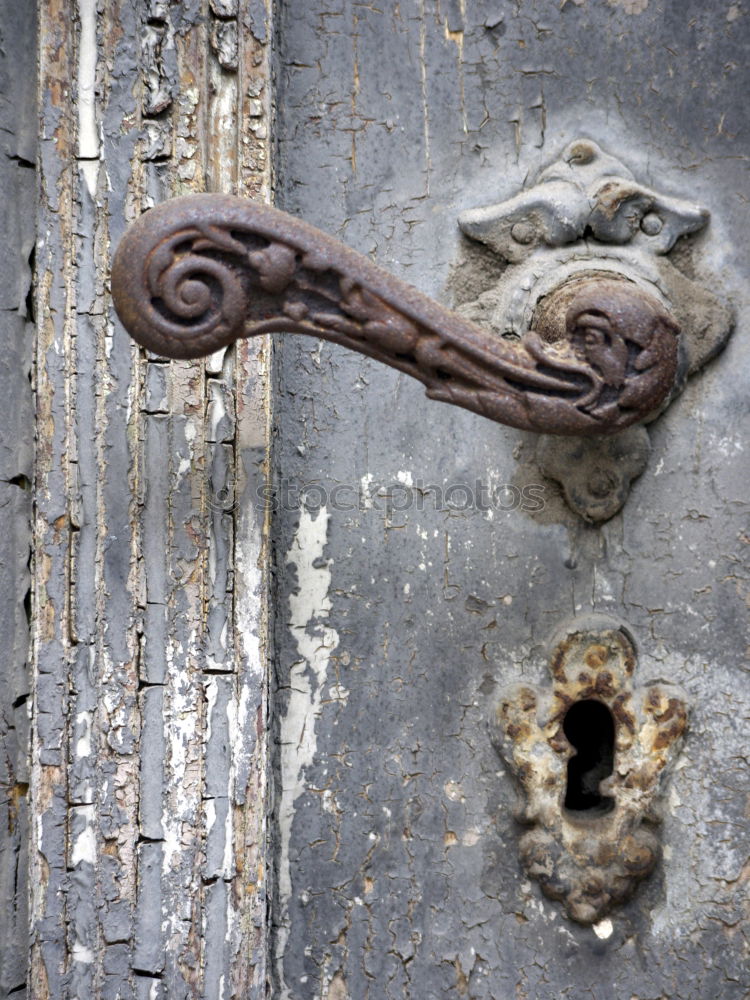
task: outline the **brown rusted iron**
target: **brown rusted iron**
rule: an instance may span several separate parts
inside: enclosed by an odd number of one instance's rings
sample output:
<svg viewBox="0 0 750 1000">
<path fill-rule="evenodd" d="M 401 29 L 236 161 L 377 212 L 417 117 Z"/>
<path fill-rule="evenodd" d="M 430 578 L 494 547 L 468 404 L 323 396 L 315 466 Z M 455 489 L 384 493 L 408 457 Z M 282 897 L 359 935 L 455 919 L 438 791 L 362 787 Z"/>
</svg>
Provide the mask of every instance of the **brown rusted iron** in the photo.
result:
<svg viewBox="0 0 750 1000">
<path fill-rule="evenodd" d="M 660 798 L 676 759 L 689 722 L 686 694 L 677 686 L 661 681 L 635 686 L 636 651 L 627 629 L 598 615 L 587 620 L 578 620 L 563 629 L 549 659 L 553 684 L 546 688 L 518 682 L 500 691 L 491 722 L 494 745 L 521 786 L 522 800 L 516 818 L 528 827 L 519 840 L 520 861 L 528 875 L 537 880 L 546 896 L 562 902 L 570 918 L 582 924 L 594 923 L 632 896 L 640 882 L 654 870 L 662 853 L 656 829 L 661 819 Z M 593 706 L 611 717 L 611 747 L 601 744 L 597 753 L 584 753 L 574 741 L 567 725 L 572 709 Z M 577 802 L 570 802 L 570 782 L 576 774 L 583 792 Z"/>
<path fill-rule="evenodd" d="M 306 334 L 332 341 L 388 364 L 425 383 L 428 397 L 458 405 L 506 425 L 554 434 L 609 435 L 646 418 L 657 410 L 672 389 L 677 365 L 677 325 L 662 304 L 631 281 L 591 275 L 544 305 L 544 335 L 530 329 L 518 342 L 509 341 L 455 314 L 323 232 L 277 209 L 232 196 L 205 194 L 177 198 L 148 211 L 129 229 L 118 248 L 112 268 L 112 293 L 117 313 L 134 340 L 155 353 L 177 359 L 205 356 L 240 338 L 273 332 Z"/>
</svg>

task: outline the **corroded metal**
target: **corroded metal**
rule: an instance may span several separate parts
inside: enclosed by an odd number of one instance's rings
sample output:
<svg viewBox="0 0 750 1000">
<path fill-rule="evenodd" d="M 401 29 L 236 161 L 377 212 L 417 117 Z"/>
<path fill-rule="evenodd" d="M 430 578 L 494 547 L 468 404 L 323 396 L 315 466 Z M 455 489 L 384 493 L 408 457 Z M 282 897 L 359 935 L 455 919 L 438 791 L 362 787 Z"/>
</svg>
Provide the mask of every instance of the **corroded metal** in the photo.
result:
<svg viewBox="0 0 750 1000">
<path fill-rule="evenodd" d="M 531 327 L 544 341 L 565 337 L 566 301 L 571 302 L 578 287 L 596 276 L 601 281 L 626 280 L 664 300 L 680 328 L 678 370 L 668 395 L 650 419 L 659 415 L 709 359 L 722 350 L 733 328 L 733 310 L 717 296 L 717 280 L 709 270 L 701 281 L 699 259 L 703 243 L 685 240 L 707 227 L 711 215 L 704 206 L 641 183 L 623 162 L 583 136 L 568 144 L 559 157 L 508 198 L 462 212 L 457 221 L 467 239 L 456 271 L 473 293 L 465 296 L 454 282 L 459 314 L 502 336 L 520 337 Z M 603 440 L 564 442 L 544 435 L 535 454 L 540 472 L 559 483 L 568 508 L 590 523 L 601 523 L 616 514 L 626 502 L 632 480 L 646 468 L 650 447 L 647 429 L 642 424 Z M 619 382 L 617 350 L 610 350 L 603 381 Z M 475 240 L 503 262 L 502 270 L 485 267 L 486 252 L 476 258 Z M 690 278 L 679 268 L 690 254 Z"/>
<path fill-rule="evenodd" d="M 583 924 L 594 923 L 631 896 L 639 882 L 653 871 L 662 853 L 655 829 L 659 821 L 658 798 L 687 727 L 688 713 L 685 695 L 678 687 L 660 681 L 636 688 L 633 683 L 636 658 L 633 642 L 624 628 L 598 615 L 589 622 L 574 623 L 560 638 L 551 655 L 552 689 L 516 683 L 502 691 L 492 722 L 494 744 L 521 786 L 524 802 L 517 819 L 531 827 L 520 839 L 520 857 L 527 874 L 538 881 L 546 896 L 562 902 L 571 919 Z M 603 768 L 595 760 L 587 777 L 589 793 L 606 800 L 608 809 L 574 810 L 565 806 L 569 764 L 576 751 L 566 735 L 565 720 L 571 707 L 586 701 L 605 706 L 611 714 L 614 732 L 613 754 Z"/>
<path fill-rule="evenodd" d="M 588 238 L 611 246 L 634 242 L 653 254 L 668 254 L 679 237 L 701 230 L 709 220 L 709 212 L 702 206 L 658 192 L 641 184 L 617 158 L 604 152 L 594 141 L 582 138 L 571 142 L 557 160 L 541 172 L 535 184 L 505 201 L 466 211 L 459 218 L 459 224 L 466 235 L 483 243 L 510 261 L 523 260 L 538 246 L 559 247 Z"/>
<path fill-rule="evenodd" d="M 540 436 L 535 453 L 536 462 L 544 475 L 560 484 L 564 498 L 571 510 L 589 523 L 601 523 L 613 517 L 623 506 L 629 493 L 632 481 L 642 473 L 647 465 L 651 449 L 649 434 L 645 427 L 638 425 L 606 438 L 570 438 L 563 440 L 546 435 Z"/>
<path fill-rule="evenodd" d="M 153 352 L 178 359 L 204 356 L 243 337 L 275 332 L 298 333 L 323 338 L 377 359 L 423 382 L 430 398 L 455 404 L 510 426 L 554 434 L 609 435 L 656 412 L 672 388 L 677 366 L 677 323 L 658 300 L 633 282 L 611 276 L 582 279 L 565 302 L 562 336 L 554 340 L 529 329 L 517 343 L 507 340 L 445 308 L 321 231 L 280 211 L 244 199 L 210 194 L 177 198 L 149 211 L 131 227 L 119 247 L 112 267 L 112 292 L 117 312 L 133 338 Z"/>
</svg>

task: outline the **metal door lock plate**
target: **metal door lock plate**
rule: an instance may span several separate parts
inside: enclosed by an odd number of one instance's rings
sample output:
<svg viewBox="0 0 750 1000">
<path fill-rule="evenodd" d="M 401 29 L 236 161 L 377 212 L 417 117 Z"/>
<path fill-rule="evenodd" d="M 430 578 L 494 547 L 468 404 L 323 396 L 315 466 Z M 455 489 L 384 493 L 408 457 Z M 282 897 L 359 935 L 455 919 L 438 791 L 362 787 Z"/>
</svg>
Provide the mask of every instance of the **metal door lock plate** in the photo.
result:
<svg viewBox="0 0 750 1000">
<path fill-rule="evenodd" d="M 505 202 L 466 212 L 458 220 L 463 231 L 508 264 L 497 281 L 452 312 L 319 230 L 267 206 L 224 195 L 197 195 L 173 200 L 146 213 L 129 230 L 118 249 L 112 268 L 112 299 L 125 326 L 142 346 L 174 358 L 204 357 L 240 338 L 269 333 L 295 333 L 323 338 L 380 361 L 423 382 L 431 398 L 469 409 L 490 419 L 542 434 L 590 439 L 588 444 L 563 449 L 542 437 L 537 464 L 560 483 L 572 508 L 589 521 L 607 520 L 624 504 L 631 479 L 644 468 L 649 446 L 641 430 L 606 448 L 600 441 L 655 419 L 683 387 L 686 379 L 723 346 L 732 328 L 731 310 L 665 259 L 679 238 L 704 228 L 709 214 L 699 206 L 658 193 L 637 183 L 628 169 L 589 140 L 578 140 L 526 190 Z"/>
<path fill-rule="evenodd" d="M 515 263 L 512 289 L 505 279 L 489 294 L 506 309 L 501 318 L 486 316 L 481 296 L 476 319 L 448 310 L 324 233 L 276 209 L 225 195 L 198 195 L 173 200 L 146 213 L 130 229 L 119 246 L 112 268 L 112 298 L 123 323 L 137 341 L 157 353 L 184 358 L 204 356 L 244 337 L 276 332 L 318 336 L 372 357 L 425 383 L 429 396 L 519 428 L 558 435 L 607 436 L 652 417 L 666 404 L 680 375 L 679 327 L 656 280 L 639 274 L 637 264 L 599 248 L 586 250 L 588 231 L 617 243 L 631 240 L 633 213 L 639 211 L 644 234 L 655 229 L 656 208 L 663 210 L 664 225 L 650 240 L 663 253 L 682 232 L 694 231 L 706 222 L 703 210 L 662 199 L 632 184 L 611 191 L 613 180 L 596 188 L 599 148 L 579 143 L 575 157 L 563 162 L 572 180 L 546 178 L 533 190 L 501 205 L 463 215 L 463 230 Z"/>
<path fill-rule="evenodd" d="M 655 298 L 680 330 L 678 369 L 673 383 L 656 409 L 642 418 L 645 424 L 659 416 L 683 389 L 686 381 L 724 347 L 733 327 L 733 311 L 710 290 L 678 269 L 668 256 L 681 238 L 702 231 L 710 220 L 706 208 L 644 187 L 623 164 L 587 138 L 570 143 L 558 160 L 542 171 L 535 183 L 508 200 L 462 213 L 458 221 L 466 237 L 483 245 L 507 265 L 501 273 L 457 308 L 460 314 L 512 343 L 532 328 L 545 345 L 559 343 L 563 337 L 567 305 L 586 282 L 601 288 L 615 284 Z M 570 508 L 587 521 L 597 523 L 612 517 L 625 504 L 631 481 L 645 469 L 650 448 L 648 435 L 641 424 L 636 430 L 622 430 L 609 440 L 565 441 L 542 433 L 535 458 L 542 472 L 559 483 Z M 589 357 L 602 373 L 600 401 L 621 388 L 628 359 L 623 349 L 609 349 L 606 359 L 601 348 L 610 346 L 620 318 L 616 310 L 603 313 L 592 307 L 582 324 Z M 461 298 L 459 282 L 454 280 L 454 293 Z"/>
<path fill-rule="evenodd" d="M 633 894 L 639 882 L 653 871 L 660 857 L 658 802 L 687 728 L 688 712 L 686 694 L 674 685 L 658 681 L 635 687 L 636 652 L 626 628 L 599 615 L 566 628 L 549 658 L 553 685 L 546 689 L 518 682 L 502 691 L 491 724 L 493 743 L 522 788 L 523 804 L 516 817 L 531 828 L 519 838 L 521 864 L 549 898 L 561 901 L 571 919 L 583 924 L 595 923 Z"/>
</svg>

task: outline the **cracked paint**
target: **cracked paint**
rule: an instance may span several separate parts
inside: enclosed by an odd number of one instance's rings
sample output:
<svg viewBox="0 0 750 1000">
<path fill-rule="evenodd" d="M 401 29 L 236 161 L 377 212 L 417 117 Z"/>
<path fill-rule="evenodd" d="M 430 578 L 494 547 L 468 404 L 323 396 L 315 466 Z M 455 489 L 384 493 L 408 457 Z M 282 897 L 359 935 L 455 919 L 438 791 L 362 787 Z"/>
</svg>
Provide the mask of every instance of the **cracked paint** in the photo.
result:
<svg viewBox="0 0 750 1000">
<path fill-rule="evenodd" d="M 654 429 L 654 459 L 621 512 L 603 529 L 554 523 L 555 486 L 545 489 L 546 522 L 520 510 L 406 510 L 388 518 L 376 485 L 424 482 L 532 486 L 526 437 L 419 399 L 404 380 L 331 345 L 294 344 L 281 338 L 276 347 L 279 408 L 274 461 L 278 475 L 296 482 L 353 483 L 363 499 L 354 512 L 329 509 L 330 624 L 340 636 L 328 668 L 327 698 L 335 681 L 350 692 L 345 704 L 329 699 L 297 808 L 288 849 L 292 887 L 276 949 L 276 974 L 293 1000 L 320 1000 L 337 976 L 356 1000 L 390 1000 L 445 996 L 534 998 L 718 997 L 741 1000 L 745 935 L 739 929 L 743 908 L 734 879 L 746 860 L 746 819 L 739 733 L 746 713 L 747 559 L 739 539 L 747 519 L 747 465 L 731 441 L 744 441 L 743 345 L 711 363 L 701 388 L 688 390 Z M 629 164 L 650 186 L 691 193 L 713 213 L 702 247 L 712 290 L 748 310 L 745 181 L 747 148 L 738 131 L 737 85 L 748 76 L 740 23 L 693 3 L 665 13 L 650 3 L 635 17 L 619 7 L 584 2 L 462 5 L 456 0 L 383 9 L 357 4 L 355 52 L 352 11 L 338 0 L 324 0 L 301 15 L 280 4 L 277 128 L 279 205 L 346 240 L 433 295 L 441 295 L 460 238 L 454 221 L 462 210 L 507 197 L 579 134 L 628 154 Z M 643 644 L 644 682 L 663 680 L 684 686 L 697 712 L 663 817 L 663 868 L 599 932 L 573 924 L 523 878 L 517 856 L 513 784 L 493 759 L 483 717 L 500 684 L 543 682 L 537 659 L 552 630 L 577 613 L 612 613 L 628 622 Z M 279 608 L 298 587 L 294 567 L 283 565 L 298 526 L 298 512 L 280 511 L 275 519 Z M 300 657 L 295 637 L 286 627 L 277 629 L 278 698 L 286 705 L 293 665 Z M 351 87 L 356 62 L 356 114 L 374 124 L 357 132 L 356 175 L 351 164 Z M 697 266 L 697 250 L 683 244 L 679 264 L 687 275 Z M 476 272 L 496 281 L 490 260 L 477 254 Z"/>
<path fill-rule="evenodd" d="M 197 5 L 171 5 L 160 0 L 77 0 L 73 16 L 64 2 L 40 6 L 41 145 L 37 310 L 43 320 L 37 348 L 38 434 L 34 649 L 36 676 L 34 817 L 31 978 L 27 989 L 36 997 L 201 995 L 207 1000 L 262 996 L 265 978 L 265 680 L 267 526 L 231 503 L 216 511 L 207 482 L 222 475 L 237 496 L 263 482 L 268 402 L 264 345 L 244 346 L 205 366 L 167 365 L 135 352 L 113 322 L 106 277 L 111 249 L 129 218 L 170 195 L 211 185 L 237 185 L 266 198 L 270 182 L 268 139 L 247 139 L 250 121 L 258 132 L 270 113 L 267 3 L 254 4 L 252 32 L 237 9 L 214 34 Z"/>
<path fill-rule="evenodd" d="M 289 625 L 300 659 L 291 667 L 288 703 L 280 724 L 281 760 L 281 787 L 278 811 L 280 853 L 278 866 L 279 896 L 283 924 L 293 891 L 289 849 L 295 815 L 295 803 L 305 791 L 305 769 L 314 762 L 317 745 L 316 727 L 321 711 L 321 704 L 331 656 L 339 644 L 338 634 L 327 622 L 331 607 L 329 591 L 331 580 L 331 563 L 324 558 L 330 515 L 324 506 L 314 515 L 302 506 L 297 530 L 286 556 L 286 562 L 296 567 L 297 591 L 289 595 Z M 286 936 L 281 928 L 277 945 L 277 960 L 282 961 Z M 292 995 L 283 981 L 283 968 L 279 965 L 282 995 L 285 999 Z"/>
<path fill-rule="evenodd" d="M 97 13 L 96 0 L 78 0 L 78 15 L 80 24 L 78 70 L 78 158 L 90 197 L 95 197 L 100 163 L 99 139 L 96 116 L 95 97 L 97 60 L 96 19 Z"/>
</svg>

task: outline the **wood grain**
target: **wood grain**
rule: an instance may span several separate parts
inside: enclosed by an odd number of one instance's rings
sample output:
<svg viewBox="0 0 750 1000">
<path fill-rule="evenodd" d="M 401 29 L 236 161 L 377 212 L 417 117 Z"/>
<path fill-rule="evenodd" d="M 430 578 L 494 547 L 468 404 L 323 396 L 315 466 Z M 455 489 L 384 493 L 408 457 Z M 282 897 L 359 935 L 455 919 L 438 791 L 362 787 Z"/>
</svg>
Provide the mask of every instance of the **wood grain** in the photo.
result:
<svg viewBox="0 0 750 1000">
<path fill-rule="evenodd" d="M 266 524 L 250 502 L 266 475 L 269 408 L 267 345 L 261 341 L 198 364 L 167 364 L 136 349 L 116 323 L 108 292 L 108 261 L 127 223 L 146 208 L 172 195 L 208 189 L 270 197 L 268 15 L 267 4 L 167 3 L 162 0 L 81 0 L 41 4 L 41 185 L 38 228 L 43 235 L 38 261 L 37 434 L 34 612 L 34 698 L 32 810 L 38 833 L 32 852 L 32 995 L 37 998 L 261 997 L 265 980 L 266 613 Z"/>
</svg>

